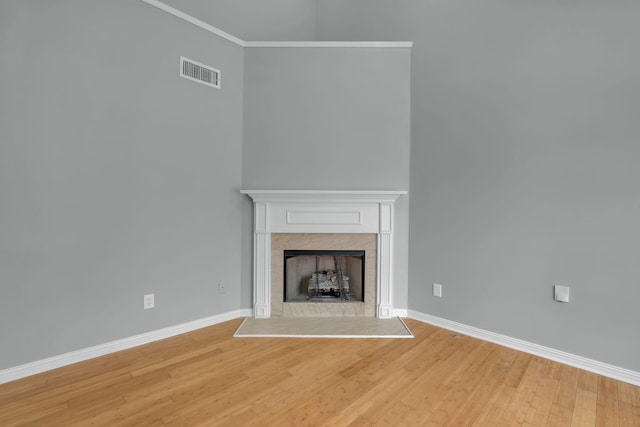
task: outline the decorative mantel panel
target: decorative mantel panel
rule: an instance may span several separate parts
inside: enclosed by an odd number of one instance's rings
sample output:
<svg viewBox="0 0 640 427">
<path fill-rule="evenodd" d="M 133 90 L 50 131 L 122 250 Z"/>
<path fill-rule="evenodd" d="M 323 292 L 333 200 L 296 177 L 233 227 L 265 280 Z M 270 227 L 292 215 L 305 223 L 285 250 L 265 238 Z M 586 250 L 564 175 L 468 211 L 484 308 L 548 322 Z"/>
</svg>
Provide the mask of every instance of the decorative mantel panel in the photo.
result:
<svg viewBox="0 0 640 427">
<path fill-rule="evenodd" d="M 393 318 L 393 260 L 394 206 L 396 199 L 408 193 L 404 191 L 334 191 L 312 190 L 305 191 L 291 190 L 242 190 L 241 193 L 249 195 L 254 200 L 254 316 L 260 318 L 271 318 L 271 233 L 364 233 L 377 234 L 376 314 L 378 318 Z"/>
</svg>

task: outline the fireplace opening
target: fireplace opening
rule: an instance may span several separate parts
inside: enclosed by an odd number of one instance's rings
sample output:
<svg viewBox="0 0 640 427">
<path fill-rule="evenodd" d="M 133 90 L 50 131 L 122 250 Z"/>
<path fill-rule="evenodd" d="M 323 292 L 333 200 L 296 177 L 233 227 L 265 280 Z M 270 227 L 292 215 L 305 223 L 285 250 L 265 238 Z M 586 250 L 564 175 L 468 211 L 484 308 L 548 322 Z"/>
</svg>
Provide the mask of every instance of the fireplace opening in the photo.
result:
<svg viewBox="0 0 640 427">
<path fill-rule="evenodd" d="M 364 302 L 364 277 L 365 251 L 351 250 L 284 250 L 284 302 Z"/>
</svg>

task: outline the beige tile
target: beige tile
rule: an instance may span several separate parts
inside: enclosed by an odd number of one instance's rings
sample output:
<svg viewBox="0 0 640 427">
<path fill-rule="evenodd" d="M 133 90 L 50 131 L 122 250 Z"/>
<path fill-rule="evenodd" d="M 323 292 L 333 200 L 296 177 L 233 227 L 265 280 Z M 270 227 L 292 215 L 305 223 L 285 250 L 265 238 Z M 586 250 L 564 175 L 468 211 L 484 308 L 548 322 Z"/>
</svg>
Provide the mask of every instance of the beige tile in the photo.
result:
<svg viewBox="0 0 640 427">
<path fill-rule="evenodd" d="M 361 337 L 412 338 L 413 336 L 408 328 L 400 318 L 384 319 L 365 317 L 347 317 L 343 318 L 331 317 L 281 317 L 265 319 L 246 318 L 233 336 L 273 336 L 328 337 Z"/>
<path fill-rule="evenodd" d="M 284 316 L 350 316 L 375 317 L 377 254 L 377 234 L 372 234 L 286 233 L 273 233 L 271 237 L 271 315 L 275 317 Z M 355 303 L 290 303 L 295 305 L 302 304 L 308 307 L 291 307 L 283 302 L 283 288 L 284 250 L 365 250 L 365 286 L 364 303 L 361 308 L 347 307 L 339 307 L 343 305 L 351 305 Z"/>
<path fill-rule="evenodd" d="M 316 303 L 293 302 L 293 303 L 283 303 L 283 316 L 288 317 L 303 317 L 307 316 L 314 317 L 364 317 L 365 313 L 365 303 L 359 302 L 346 302 L 342 303 L 338 302 Z"/>
</svg>

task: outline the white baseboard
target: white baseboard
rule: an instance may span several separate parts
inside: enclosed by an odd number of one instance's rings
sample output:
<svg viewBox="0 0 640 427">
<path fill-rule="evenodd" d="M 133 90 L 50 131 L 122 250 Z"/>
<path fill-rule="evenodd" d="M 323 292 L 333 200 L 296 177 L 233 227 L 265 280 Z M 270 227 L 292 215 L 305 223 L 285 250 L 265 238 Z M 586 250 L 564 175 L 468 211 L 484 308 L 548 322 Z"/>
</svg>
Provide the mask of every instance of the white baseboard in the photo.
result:
<svg viewBox="0 0 640 427">
<path fill-rule="evenodd" d="M 404 318 L 408 317 L 408 310 L 406 309 L 394 309 L 393 312 L 393 317 L 399 317 Z"/>
<path fill-rule="evenodd" d="M 581 369 L 631 384 L 633 385 L 640 386 L 640 373 L 565 352 L 481 329 L 408 309 L 408 317 L 416 320 L 466 335 L 538 356 Z"/>
<path fill-rule="evenodd" d="M 134 336 L 79 350 L 6 369 L 0 371 L 0 384 L 37 374 L 46 371 L 137 346 L 167 338 L 241 317 L 249 317 L 253 315 L 252 309 L 237 310 Z M 394 317 L 406 317 L 430 324 L 490 342 L 579 368 L 591 372 L 635 385 L 640 387 L 640 373 L 536 344 L 448 320 L 416 311 L 403 309 L 394 309 Z"/>
<path fill-rule="evenodd" d="M 15 380 L 82 361 L 167 338 L 241 317 L 253 316 L 252 309 L 240 309 L 229 312 L 157 330 L 126 338 L 75 351 L 6 369 L 0 371 L 0 384 Z"/>
</svg>

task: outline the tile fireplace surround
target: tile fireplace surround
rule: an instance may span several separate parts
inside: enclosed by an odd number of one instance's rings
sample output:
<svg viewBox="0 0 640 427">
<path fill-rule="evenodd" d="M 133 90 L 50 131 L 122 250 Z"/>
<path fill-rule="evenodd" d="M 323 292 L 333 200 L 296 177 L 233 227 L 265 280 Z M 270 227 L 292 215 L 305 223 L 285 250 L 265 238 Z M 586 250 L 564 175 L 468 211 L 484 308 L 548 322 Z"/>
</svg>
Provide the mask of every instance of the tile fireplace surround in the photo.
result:
<svg viewBox="0 0 640 427">
<path fill-rule="evenodd" d="M 408 192 L 400 191 L 247 190 L 240 192 L 249 195 L 254 201 L 254 318 L 265 318 L 280 316 L 313 315 L 346 316 L 375 316 L 379 318 L 393 318 L 393 257 L 394 205 L 396 200 Z M 340 309 L 341 303 L 294 303 L 289 307 L 283 305 L 282 296 L 283 284 L 279 251 L 296 248 L 281 248 L 281 241 L 293 241 L 308 245 L 313 249 L 321 249 L 317 244 L 351 244 L 356 240 L 360 246 L 367 246 L 367 256 L 375 257 L 375 271 L 368 272 L 369 284 L 365 276 L 365 304 L 360 308 L 346 307 L 355 303 L 348 302 Z M 295 304 L 308 305 L 305 310 Z M 328 310 L 322 314 L 316 310 Z M 272 249 L 272 236 L 275 245 Z"/>
</svg>

